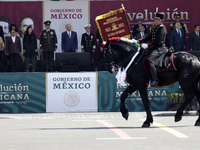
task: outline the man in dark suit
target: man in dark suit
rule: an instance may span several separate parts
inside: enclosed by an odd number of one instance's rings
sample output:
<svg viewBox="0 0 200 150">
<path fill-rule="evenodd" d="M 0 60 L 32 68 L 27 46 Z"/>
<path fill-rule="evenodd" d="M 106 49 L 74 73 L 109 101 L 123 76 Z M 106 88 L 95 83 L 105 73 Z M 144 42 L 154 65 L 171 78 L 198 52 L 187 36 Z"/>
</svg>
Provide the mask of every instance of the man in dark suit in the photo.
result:
<svg viewBox="0 0 200 150">
<path fill-rule="evenodd" d="M 186 36 L 186 33 L 190 33 L 189 32 L 187 28 L 187 25 L 186 24 L 181 22 L 181 20 L 180 22 L 181 18 L 180 14 L 176 14 L 175 17 L 176 22 L 170 24 L 171 31 L 175 29 L 177 27 L 175 25 L 178 21 L 180 23 L 183 30 L 184 30 Z"/>
<path fill-rule="evenodd" d="M 21 44 L 20 37 L 18 36 L 16 36 L 16 34 L 15 30 L 11 30 L 11 36 L 7 37 L 7 41 L 6 39 L 7 45 L 6 44 L 7 48 L 6 46 L 7 52 L 7 57 L 8 55 L 10 59 L 11 69 L 12 72 L 16 72 L 17 70 L 18 63 L 21 52 Z"/>
<path fill-rule="evenodd" d="M 143 31 L 145 31 L 145 30 L 144 26 L 140 26 L 139 29 L 140 32 L 136 34 L 136 38 L 135 39 L 137 40 L 142 38 L 143 39 L 147 37 L 149 35 Z"/>
<path fill-rule="evenodd" d="M 54 51 L 56 51 L 57 47 L 57 37 L 55 31 L 56 30 L 50 29 L 51 20 L 50 22 L 49 20 L 44 22 L 45 26 L 46 29 L 45 29 L 41 31 L 40 40 L 40 49 L 43 53 L 44 54 L 45 66 L 45 71 L 49 71 L 50 68 L 50 71 L 53 71 L 53 65 L 54 55 Z"/>
<path fill-rule="evenodd" d="M 194 27 L 195 31 L 191 32 L 189 36 L 189 46 L 191 51 L 200 51 L 200 26 L 199 25 L 195 25 Z"/>
<path fill-rule="evenodd" d="M 181 25 L 178 21 L 175 25 L 176 27 L 176 29 L 172 30 L 170 33 L 170 40 L 169 38 L 170 42 L 170 47 L 171 47 L 176 51 L 174 52 L 180 51 L 185 49 L 185 42 L 186 44 L 185 39 L 185 33 L 183 29 L 181 29 Z"/>
<path fill-rule="evenodd" d="M 77 52 L 78 48 L 77 33 L 73 31 L 71 31 L 71 26 L 72 25 L 68 24 L 66 26 L 67 31 L 66 31 L 62 33 L 62 37 L 61 42 L 62 52 Z"/>
<path fill-rule="evenodd" d="M 138 23 L 138 24 L 133 27 L 133 31 L 131 35 L 131 39 L 134 38 L 136 38 L 137 33 L 141 32 L 139 31 L 139 27 L 142 26 L 145 28 L 144 32 L 147 33 L 147 29 L 145 25 L 143 24 L 142 23 L 143 17 L 142 16 L 138 16 L 136 19 Z"/>
</svg>

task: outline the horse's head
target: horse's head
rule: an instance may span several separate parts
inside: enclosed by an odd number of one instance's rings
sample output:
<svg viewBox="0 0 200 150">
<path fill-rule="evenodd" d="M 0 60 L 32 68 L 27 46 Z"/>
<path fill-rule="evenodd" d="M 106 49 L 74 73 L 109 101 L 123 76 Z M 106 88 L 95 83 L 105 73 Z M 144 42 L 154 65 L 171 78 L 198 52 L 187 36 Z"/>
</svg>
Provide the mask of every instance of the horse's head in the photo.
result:
<svg viewBox="0 0 200 150">
<path fill-rule="evenodd" d="M 106 45 L 104 47 L 104 55 L 107 61 L 106 66 L 108 72 L 112 74 L 112 73 L 116 72 L 118 68 L 118 63 L 116 62 L 119 62 L 120 58 L 118 53 L 117 53 L 115 49 L 111 48 L 111 44 L 110 46 L 111 42 L 109 41 L 107 41 Z"/>
<path fill-rule="evenodd" d="M 131 40 L 124 38 L 110 38 L 107 42 L 103 44 L 104 50 L 104 55 L 107 61 L 106 65 L 107 69 L 108 72 L 112 74 L 113 73 L 119 70 L 118 69 L 118 68 L 123 66 L 123 64 L 122 62 L 128 58 L 131 54 L 137 51 L 138 46 L 136 42 L 136 40 Z"/>
</svg>

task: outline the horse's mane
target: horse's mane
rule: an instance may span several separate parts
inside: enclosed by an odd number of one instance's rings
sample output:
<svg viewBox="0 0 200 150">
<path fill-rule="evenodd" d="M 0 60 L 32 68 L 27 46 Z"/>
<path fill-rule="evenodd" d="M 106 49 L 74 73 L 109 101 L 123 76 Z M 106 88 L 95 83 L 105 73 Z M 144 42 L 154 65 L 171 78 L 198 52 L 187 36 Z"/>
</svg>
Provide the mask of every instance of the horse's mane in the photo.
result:
<svg viewBox="0 0 200 150">
<path fill-rule="evenodd" d="M 119 40 L 108 40 L 106 43 L 105 47 L 109 47 L 110 46 L 115 49 L 123 49 L 127 51 L 127 52 L 132 51 L 137 51 L 138 47 L 138 43 L 137 45 L 136 40 L 133 39 L 133 40 L 122 38 Z"/>
</svg>

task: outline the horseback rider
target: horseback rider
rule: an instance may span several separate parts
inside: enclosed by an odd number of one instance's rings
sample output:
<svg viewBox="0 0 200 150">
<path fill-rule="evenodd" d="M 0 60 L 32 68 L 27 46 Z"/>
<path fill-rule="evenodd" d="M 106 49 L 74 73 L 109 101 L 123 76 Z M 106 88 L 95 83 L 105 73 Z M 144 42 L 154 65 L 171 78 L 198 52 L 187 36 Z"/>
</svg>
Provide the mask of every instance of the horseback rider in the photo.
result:
<svg viewBox="0 0 200 150">
<path fill-rule="evenodd" d="M 165 27 L 162 23 L 163 19 L 164 19 L 164 15 L 159 13 L 156 13 L 156 17 L 154 19 L 154 24 L 152 29 L 150 35 L 143 39 L 139 39 L 137 42 L 141 44 L 142 43 L 146 43 L 149 41 L 150 41 L 148 44 L 148 58 L 147 56 L 149 66 L 150 68 L 150 72 L 153 79 L 153 80 L 150 84 L 151 88 L 152 87 L 158 86 L 157 85 L 159 81 L 158 80 L 156 69 L 154 64 L 158 64 L 156 63 L 159 62 L 162 57 L 160 59 L 159 55 L 160 57 L 166 50 L 165 43 L 164 45 L 167 32 Z"/>
</svg>

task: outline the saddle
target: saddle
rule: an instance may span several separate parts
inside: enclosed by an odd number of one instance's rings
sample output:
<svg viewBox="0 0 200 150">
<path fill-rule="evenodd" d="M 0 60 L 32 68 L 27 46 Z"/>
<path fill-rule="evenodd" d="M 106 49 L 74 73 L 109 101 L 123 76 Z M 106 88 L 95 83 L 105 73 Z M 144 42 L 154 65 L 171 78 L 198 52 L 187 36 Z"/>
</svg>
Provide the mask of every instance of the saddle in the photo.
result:
<svg viewBox="0 0 200 150">
<path fill-rule="evenodd" d="M 169 71 L 169 70 L 173 71 L 177 71 L 177 70 L 174 64 L 173 59 L 173 54 L 175 53 L 170 53 L 166 51 L 164 55 L 163 59 L 160 60 L 162 61 L 156 62 L 154 64 L 156 68 L 157 72 Z M 143 59 L 143 68 L 148 72 L 149 72 L 149 68 L 147 56 L 147 53 L 145 53 Z"/>
</svg>

